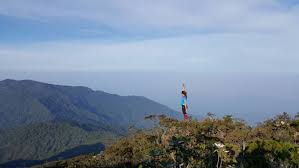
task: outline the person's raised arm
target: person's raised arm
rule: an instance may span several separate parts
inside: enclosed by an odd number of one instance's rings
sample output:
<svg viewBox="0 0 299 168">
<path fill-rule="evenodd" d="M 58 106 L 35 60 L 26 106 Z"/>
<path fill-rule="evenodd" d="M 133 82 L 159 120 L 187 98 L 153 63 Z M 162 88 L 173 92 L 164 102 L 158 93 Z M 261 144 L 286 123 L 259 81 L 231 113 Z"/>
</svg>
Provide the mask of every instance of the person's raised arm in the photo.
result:
<svg viewBox="0 0 299 168">
<path fill-rule="evenodd" d="M 186 87 L 184 83 L 183 82 L 182 91 L 186 91 Z"/>
</svg>

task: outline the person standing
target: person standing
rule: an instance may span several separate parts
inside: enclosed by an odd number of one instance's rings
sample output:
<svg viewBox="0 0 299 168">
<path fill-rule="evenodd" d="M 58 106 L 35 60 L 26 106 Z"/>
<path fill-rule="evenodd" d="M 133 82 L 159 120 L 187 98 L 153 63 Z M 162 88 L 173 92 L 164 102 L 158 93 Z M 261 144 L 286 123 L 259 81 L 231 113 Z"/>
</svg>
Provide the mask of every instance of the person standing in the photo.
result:
<svg viewBox="0 0 299 168">
<path fill-rule="evenodd" d="M 183 86 L 181 93 L 181 100 L 182 112 L 184 116 L 184 120 L 188 120 L 188 116 L 187 112 L 188 108 L 187 101 L 187 93 L 186 88 L 184 83 Z"/>
</svg>

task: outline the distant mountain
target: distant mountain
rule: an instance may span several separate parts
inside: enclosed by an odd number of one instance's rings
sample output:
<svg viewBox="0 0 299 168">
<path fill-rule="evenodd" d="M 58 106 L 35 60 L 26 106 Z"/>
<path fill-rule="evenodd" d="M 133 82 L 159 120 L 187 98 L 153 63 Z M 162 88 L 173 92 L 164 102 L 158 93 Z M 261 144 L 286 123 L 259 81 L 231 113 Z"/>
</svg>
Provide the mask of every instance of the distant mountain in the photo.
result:
<svg viewBox="0 0 299 168">
<path fill-rule="evenodd" d="M 17 128 L 10 129 L 2 131 L 0 135 L 0 163 L 10 161 L 10 164 L 14 163 L 18 163 L 16 167 L 31 166 L 33 160 L 37 161 L 46 159 L 48 161 L 57 159 L 70 158 L 70 156 L 76 155 L 85 153 L 79 150 L 72 152 L 75 154 L 69 153 L 65 153 L 65 151 L 78 147 L 82 145 L 91 145 L 100 144 L 100 147 L 95 148 L 88 151 L 89 152 L 95 152 L 97 153 L 104 149 L 104 145 L 113 140 L 118 136 L 112 132 L 100 130 L 101 129 L 90 131 L 88 131 L 76 125 L 64 122 L 62 123 L 44 123 L 32 124 L 25 126 Z M 60 155 L 58 158 L 53 156 Z M 14 165 L 9 167 L 15 167 Z"/>
<path fill-rule="evenodd" d="M 64 152 L 82 145 L 101 144 L 105 145 L 111 141 L 110 139 L 124 135 L 129 126 L 138 124 L 142 126 L 145 116 L 157 114 L 163 114 L 172 117 L 178 117 L 177 112 L 165 106 L 141 96 L 121 96 L 100 91 L 95 91 L 86 87 L 76 86 L 64 86 L 48 84 L 29 80 L 15 81 L 17 80 L 5 80 L 0 82 L 0 163 L 18 159 L 35 160 L 47 159 Z"/>
<path fill-rule="evenodd" d="M 9 128 L 29 124 L 50 121 L 70 121 L 82 124 L 89 124 L 101 126 L 105 128 L 111 126 L 115 127 L 118 126 L 127 126 L 143 119 L 145 115 L 156 114 L 164 114 L 176 117 L 177 113 L 169 108 L 158 103 L 141 96 L 121 96 L 107 93 L 100 91 L 94 91 L 86 87 L 77 87 L 53 85 L 27 80 L 20 81 L 10 80 L 5 80 L 0 82 L 0 112 L 1 116 L 0 121 L 0 128 Z"/>
</svg>

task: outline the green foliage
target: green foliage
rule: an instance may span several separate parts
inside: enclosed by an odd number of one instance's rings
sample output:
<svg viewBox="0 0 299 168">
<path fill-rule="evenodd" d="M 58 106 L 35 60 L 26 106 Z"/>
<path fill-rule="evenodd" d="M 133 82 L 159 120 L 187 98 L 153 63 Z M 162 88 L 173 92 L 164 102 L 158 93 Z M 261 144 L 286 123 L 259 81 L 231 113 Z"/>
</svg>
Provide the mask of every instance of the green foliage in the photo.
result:
<svg viewBox="0 0 299 168">
<path fill-rule="evenodd" d="M 286 112 L 272 119 L 266 121 L 253 128 L 249 126 L 242 120 L 235 119 L 231 116 L 226 116 L 221 119 L 216 119 L 210 116 L 206 119 L 200 121 L 194 120 L 186 121 L 180 121 L 162 116 L 159 117 L 160 124 L 151 130 L 147 130 L 136 133 L 127 138 L 121 140 L 109 147 L 101 154 L 93 158 L 89 157 L 91 161 L 86 164 L 86 158 L 75 158 L 63 167 L 74 167 L 75 162 L 77 167 L 103 167 L 107 168 L 122 167 L 145 167 L 162 168 L 167 167 L 171 168 L 175 167 L 190 168 L 229 167 L 252 168 L 290 168 L 299 166 L 299 154 L 298 145 L 296 144 L 297 126 L 298 119 L 292 119 Z M 152 115 L 149 119 L 156 119 Z M 60 164 L 60 162 L 56 162 L 56 166 Z"/>
<path fill-rule="evenodd" d="M 76 147 L 82 145 L 94 144 L 98 143 L 109 144 L 113 140 L 117 138 L 117 135 L 100 129 L 91 131 L 87 131 L 80 127 L 73 124 L 65 123 L 42 123 L 40 124 L 34 124 L 19 128 L 15 128 L 3 131 L 0 135 L 0 163 L 4 163 L 8 160 L 14 160 L 18 159 L 29 160 L 35 159 L 36 160 L 41 160 L 49 158 L 62 152 Z"/>
<path fill-rule="evenodd" d="M 107 93 L 100 91 L 94 91 L 85 87 L 59 86 L 27 80 L 20 81 L 10 80 L 0 81 L 0 163 L 20 159 L 38 160 L 47 158 L 74 147 L 94 143 L 103 143 L 105 144 L 114 142 L 105 140 L 118 135 L 126 135 L 128 127 L 137 123 L 140 127 L 148 124 L 143 122 L 144 117 L 151 114 L 166 114 L 170 116 L 176 116 L 179 114 L 165 106 L 141 96 L 121 96 Z"/>
<path fill-rule="evenodd" d="M 299 161 L 298 148 L 296 145 L 288 143 L 280 142 L 272 140 L 265 140 L 263 141 L 256 141 L 249 143 L 247 149 L 243 152 L 245 153 L 244 158 L 245 156 L 244 164 L 248 167 L 278 167 L 276 168 L 283 167 L 295 167 L 299 165 Z"/>
</svg>

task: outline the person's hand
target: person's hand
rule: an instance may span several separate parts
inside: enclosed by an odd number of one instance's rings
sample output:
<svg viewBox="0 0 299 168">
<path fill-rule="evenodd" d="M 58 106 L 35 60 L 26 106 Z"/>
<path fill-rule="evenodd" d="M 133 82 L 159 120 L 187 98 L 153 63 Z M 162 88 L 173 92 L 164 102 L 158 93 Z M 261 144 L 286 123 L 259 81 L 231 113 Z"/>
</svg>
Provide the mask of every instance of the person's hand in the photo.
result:
<svg viewBox="0 0 299 168">
<path fill-rule="evenodd" d="M 185 91 L 186 89 L 185 84 L 183 82 L 182 90 Z"/>
</svg>

